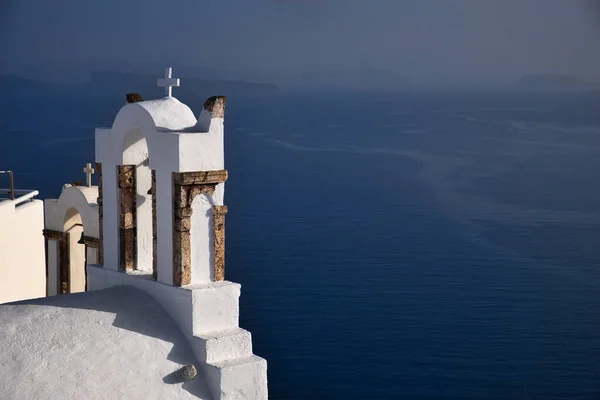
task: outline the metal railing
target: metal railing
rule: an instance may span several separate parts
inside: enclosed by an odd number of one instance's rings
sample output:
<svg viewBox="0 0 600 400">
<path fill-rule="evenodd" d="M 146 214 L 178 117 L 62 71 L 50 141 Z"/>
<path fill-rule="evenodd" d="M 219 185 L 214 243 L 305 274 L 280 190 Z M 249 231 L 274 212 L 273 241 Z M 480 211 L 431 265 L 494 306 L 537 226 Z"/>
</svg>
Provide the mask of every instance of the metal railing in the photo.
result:
<svg viewBox="0 0 600 400">
<path fill-rule="evenodd" d="M 0 170 L 0 174 L 8 174 L 10 183 L 9 182 L 10 187 L 9 191 L 10 195 L 10 200 L 14 200 L 15 198 L 14 179 L 12 170 Z"/>
<path fill-rule="evenodd" d="M 16 207 L 26 202 L 27 200 L 32 201 L 35 196 L 39 195 L 39 191 L 35 190 L 14 190 L 15 195 L 21 194 L 21 196 L 17 197 L 10 202 Z M 0 188 L 0 194 L 5 193 L 9 193 L 11 189 L 4 189 Z M 2 199 L 0 196 L 0 202 Z"/>
<path fill-rule="evenodd" d="M 23 203 L 28 200 L 32 200 L 35 196 L 39 195 L 39 191 L 35 190 L 18 190 L 14 188 L 14 178 L 12 170 L 0 170 L 0 174 L 9 174 L 9 182 L 10 187 L 8 189 L 0 188 L 0 194 L 7 193 L 9 194 L 9 199 L 14 202 L 15 207 Z M 22 195 L 16 199 L 15 197 L 16 194 Z"/>
</svg>

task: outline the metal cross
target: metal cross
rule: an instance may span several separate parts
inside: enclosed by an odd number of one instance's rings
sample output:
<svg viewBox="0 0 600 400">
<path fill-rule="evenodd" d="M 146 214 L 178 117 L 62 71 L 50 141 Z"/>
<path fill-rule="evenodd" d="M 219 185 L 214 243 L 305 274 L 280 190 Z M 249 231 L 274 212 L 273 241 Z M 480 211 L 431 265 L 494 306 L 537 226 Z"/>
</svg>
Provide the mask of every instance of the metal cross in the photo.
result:
<svg viewBox="0 0 600 400">
<path fill-rule="evenodd" d="M 172 97 L 172 87 L 180 87 L 180 78 L 172 78 L 172 69 L 173 68 L 169 67 L 165 69 L 165 77 L 157 79 L 157 85 L 160 87 L 165 87 L 165 95 L 168 97 Z"/>
</svg>

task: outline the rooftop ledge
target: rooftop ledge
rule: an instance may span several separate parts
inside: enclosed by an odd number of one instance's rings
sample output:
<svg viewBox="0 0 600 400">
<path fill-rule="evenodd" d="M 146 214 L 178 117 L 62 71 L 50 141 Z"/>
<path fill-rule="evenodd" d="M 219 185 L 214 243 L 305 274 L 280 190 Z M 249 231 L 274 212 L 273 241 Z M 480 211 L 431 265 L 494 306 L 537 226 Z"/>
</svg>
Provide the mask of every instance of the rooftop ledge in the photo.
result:
<svg viewBox="0 0 600 400">
<path fill-rule="evenodd" d="M 192 284 L 179 287 L 167 284 L 154 279 L 152 271 L 144 270 L 133 270 L 119 271 L 107 268 L 99 264 L 88 264 L 88 266 L 94 267 L 115 273 L 122 274 L 139 278 L 145 280 L 156 282 L 156 283 L 168 286 L 192 291 L 199 289 L 216 288 L 224 287 L 230 285 L 239 286 L 239 283 L 228 281 L 216 281 Z"/>
<path fill-rule="evenodd" d="M 35 190 L 15 189 L 14 192 L 14 200 L 10 198 L 11 189 L 0 188 L 0 203 L 12 203 L 15 207 L 20 205 L 28 201 L 32 201 L 35 196 L 39 195 L 39 191 Z"/>
</svg>

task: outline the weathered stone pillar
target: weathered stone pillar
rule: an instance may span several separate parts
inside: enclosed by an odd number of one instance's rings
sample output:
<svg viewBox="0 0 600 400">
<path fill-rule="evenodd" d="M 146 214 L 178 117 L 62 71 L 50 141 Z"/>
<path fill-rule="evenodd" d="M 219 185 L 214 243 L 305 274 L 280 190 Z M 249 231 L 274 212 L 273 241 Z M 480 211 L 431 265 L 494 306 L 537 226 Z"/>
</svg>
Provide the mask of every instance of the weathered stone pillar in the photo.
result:
<svg viewBox="0 0 600 400">
<path fill-rule="evenodd" d="M 152 198 L 152 240 L 153 256 L 152 265 L 153 275 L 153 279 L 157 280 L 158 265 L 157 250 L 158 246 L 157 241 L 157 224 L 156 201 L 156 171 L 152 169 L 151 174 L 151 188 L 150 190 Z"/>
<path fill-rule="evenodd" d="M 122 166 L 118 166 L 119 186 L 119 228 L 120 250 L 120 256 L 119 267 L 121 271 L 134 270 L 136 266 L 137 254 L 136 225 L 136 167 L 133 165 L 126 165 Z"/>
<path fill-rule="evenodd" d="M 191 284 L 191 217 L 193 212 L 192 203 L 195 197 L 199 194 L 206 194 L 212 196 L 215 190 L 217 184 L 224 182 L 227 178 L 227 170 L 219 170 L 217 171 L 209 171 L 191 172 L 173 173 L 173 284 L 176 286 L 182 286 Z M 215 277 L 217 276 L 215 269 Z"/>
<path fill-rule="evenodd" d="M 222 205 L 220 206 L 213 206 L 213 213 L 214 255 L 214 277 L 215 281 L 221 281 L 225 280 L 225 216 L 228 210 L 226 205 Z"/>
<path fill-rule="evenodd" d="M 99 221 L 99 240 L 97 250 L 97 262 L 99 265 L 103 265 L 104 256 L 103 249 L 103 197 L 102 174 L 102 163 L 96 163 L 96 170 L 98 177 L 98 196 L 97 200 Z"/>
<path fill-rule="evenodd" d="M 175 183 L 173 193 L 174 193 L 173 204 L 174 209 L 173 218 L 173 257 L 174 261 L 173 270 L 173 285 L 178 286 L 190 285 L 191 281 L 191 218 L 193 210 L 191 206 L 193 199 L 191 196 L 192 187 Z M 214 192 L 214 185 L 205 187 L 205 192 L 212 195 Z"/>
<path fill-rule="evenodd" d="M 143 100 L 140 94 L 136 93 L 129 93 L 127 94 L 126 95 L 126 101 L 127 103 L 131 103 L 142 102 Z"/>
<path fill-rule="evenodd" d="M 70 254 L 69 247 L 70 233 L 64 233 L 63 239 L 59 243 L 59 257 L 60 261 L 59 266 L 59 277 L 60 283 L 59 290 L 59 294 L 66 294 L 70 292 Z"/>
</svg>

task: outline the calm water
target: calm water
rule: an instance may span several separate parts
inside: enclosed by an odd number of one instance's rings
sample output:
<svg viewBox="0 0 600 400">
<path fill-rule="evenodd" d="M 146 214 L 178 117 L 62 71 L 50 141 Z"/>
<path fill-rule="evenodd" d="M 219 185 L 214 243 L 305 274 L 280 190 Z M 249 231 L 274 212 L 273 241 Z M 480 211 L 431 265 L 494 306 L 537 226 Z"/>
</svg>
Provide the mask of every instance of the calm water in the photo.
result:
<svg viewBox="0 0 600 400">
<path fill-rule="evenodd" d="M 289 96 L 267 99 L 229 99 L 226 118 L 226 161 L 230 176 L 227 187 L 227 278 L 242 283 L 241 325 L 253 333 L 255 353 L 268 359 L 271 399 L 600 399 L 600 107 L 600 95 L 406 94 L 402 95 Z M 15 169 L 19 188 L 38 188 L 44 197 L 57 197 L 62 183 L 84 179 L 83 165 L 93 160 L 93 127 L 110 125 L 123 100 L 120 94 L 64 92 L 5 94 L 0 101 L 0 167 Z M 199 111 L 205 96 L 183 100 Z"/>
</svg>

